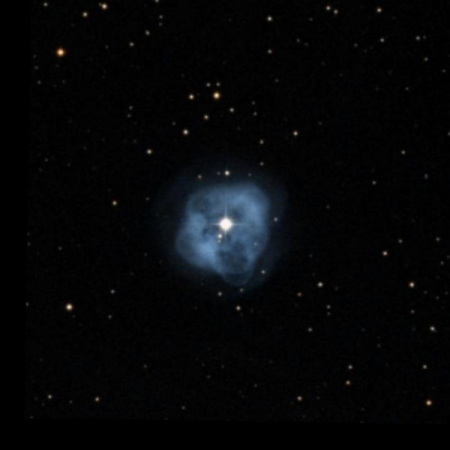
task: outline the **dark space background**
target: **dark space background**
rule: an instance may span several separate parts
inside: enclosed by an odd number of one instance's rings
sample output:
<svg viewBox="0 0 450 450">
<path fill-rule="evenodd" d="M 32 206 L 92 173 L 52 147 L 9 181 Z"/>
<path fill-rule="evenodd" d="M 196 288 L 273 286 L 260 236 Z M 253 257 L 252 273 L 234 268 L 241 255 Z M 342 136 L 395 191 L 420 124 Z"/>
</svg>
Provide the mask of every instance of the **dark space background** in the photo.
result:
<svg viewBox="0 0 450 450">
<path fill-rule="evenodd" d="M 25 331 L 25 418 L 44 418 L 336 422 L 443 423 L 448 410 L 449 366 L 449 183 L 448 156 L 450 139 L 448 83 L 449 59 L 449 2 L 296 2 L 135 0 L 107 1 L 31 1 L 30 149 L 28 159 L 27 234 L 27 287 Z M 162 251 L 155 230 L 168 219 L 153 212 L 165 185 L 203 161 L 217 158 L 245 162 L 257 175 L 273 177 L 284 187 L 288 201 L 281 225 L 289 234 L 284 255 L 262 286 L 234 297 L 218 279 L 192 281 L 175 270 L 171 253 Z M 215 169 L 202 166 L 204 180 L 218 178 Z"/>
</svg>

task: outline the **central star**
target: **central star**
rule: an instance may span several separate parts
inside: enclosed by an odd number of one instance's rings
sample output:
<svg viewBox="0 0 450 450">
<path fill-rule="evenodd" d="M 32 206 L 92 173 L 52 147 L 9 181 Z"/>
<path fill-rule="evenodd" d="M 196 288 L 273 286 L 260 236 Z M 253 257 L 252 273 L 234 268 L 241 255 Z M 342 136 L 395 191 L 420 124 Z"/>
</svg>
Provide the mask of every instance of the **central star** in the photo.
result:
<svg viewBox="0 0 450 450">
<path fill-rule="evenodd" d="M 233 226 L 234 225 L 232 221 L 229 218 L 225 217 L 224 220 L 223 218 L 219 224 L 219 225 L 222 230 L 226 232 L 230 230 Z"/>
</svg>

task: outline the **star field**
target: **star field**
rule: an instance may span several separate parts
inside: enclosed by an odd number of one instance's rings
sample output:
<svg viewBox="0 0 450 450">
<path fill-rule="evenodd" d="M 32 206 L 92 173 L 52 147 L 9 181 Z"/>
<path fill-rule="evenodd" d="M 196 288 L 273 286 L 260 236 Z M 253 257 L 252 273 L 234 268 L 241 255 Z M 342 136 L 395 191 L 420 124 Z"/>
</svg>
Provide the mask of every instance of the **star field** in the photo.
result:
<svg viewBox="0 0 450 450">
<path fill-rule="evenodd" d="M 336 2 L 177 2 L 166 0 L 50 2 L 31 1 L 30 78 L 30 112 L 31 134 L 28 164 L 27 227 L 27 290 L 25 314 L 25 419 L 55 418 L 366 423 L 444 423 L 448 402 L 449 345 L 450 235 L 448 151 L 450 147 L 449 101 L 447 94 L 450 49 L 447 36 L 449 5 L 444 2 L 363 2 L 359 5 Z M 173 248 L 186 199 L 193 192 L 243 181 L 270 193 L 273 186 L 282 186 L 283 198 L 270 198 L 273 207 L 263 223 L 277 235 L 276 246 L 268 239 L 271 258 L 262 257 L 252 266 L 254 283 L 230 285 L 186 263 Z M 225 213 L 213 218 L 213 240 L 223 241 L 240 232 L 241 223 Z"/>
</svg>

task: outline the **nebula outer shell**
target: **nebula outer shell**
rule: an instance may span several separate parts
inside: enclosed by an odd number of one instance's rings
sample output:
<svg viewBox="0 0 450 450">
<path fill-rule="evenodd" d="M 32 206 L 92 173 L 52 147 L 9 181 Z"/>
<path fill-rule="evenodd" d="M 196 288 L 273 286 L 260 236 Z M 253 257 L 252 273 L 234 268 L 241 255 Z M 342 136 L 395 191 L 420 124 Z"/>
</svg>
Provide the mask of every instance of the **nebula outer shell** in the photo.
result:
<svg viewBox="0 0 450 450">
<path fill-rule="evenodd" d="M 228 283 L 235 286 L 245 285 L 252 278 L 259 258 L 266 248 L 269 237 L 269 200 L 262 190 L 257 186 L 251 183 L 243 184 L 227 184 L 206 188 L 195 193 L 188 199 L 181 226 L 178 232 L 176 246 L 179 253 L 184 259 L 192 265 L 218 274 Z M 233 222 L 233 226 L 229 231 L 225 232 L 220 228 L 219 223 L 226 216 Z"/>
</svg>

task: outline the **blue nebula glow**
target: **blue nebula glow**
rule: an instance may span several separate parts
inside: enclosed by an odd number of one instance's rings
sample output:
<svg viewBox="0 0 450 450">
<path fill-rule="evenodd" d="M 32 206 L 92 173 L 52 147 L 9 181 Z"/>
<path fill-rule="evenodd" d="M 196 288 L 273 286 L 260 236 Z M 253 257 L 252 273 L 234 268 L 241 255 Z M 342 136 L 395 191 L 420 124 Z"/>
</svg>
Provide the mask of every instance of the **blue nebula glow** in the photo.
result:
<svg viewBox="0 0 450 450">
<path fill-rule="evenodd" d="M 192 265 L 218 274 L 228 283 L 234 286 L 243 286 L 252 278 L 259 258 L 265 250 L 269 240 L 270 224 L 270 203 L 268 198 L 260 188 L 251 182 L 217 185 L 196 192 L 188 198 L 181 226 L 177 233 L 176 248 L 180 255 Z M 226 223 L 221 223 L 225 218 L 230 222 Z"/>
</svg>

